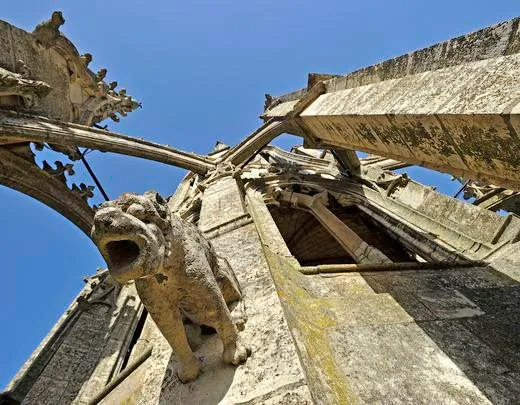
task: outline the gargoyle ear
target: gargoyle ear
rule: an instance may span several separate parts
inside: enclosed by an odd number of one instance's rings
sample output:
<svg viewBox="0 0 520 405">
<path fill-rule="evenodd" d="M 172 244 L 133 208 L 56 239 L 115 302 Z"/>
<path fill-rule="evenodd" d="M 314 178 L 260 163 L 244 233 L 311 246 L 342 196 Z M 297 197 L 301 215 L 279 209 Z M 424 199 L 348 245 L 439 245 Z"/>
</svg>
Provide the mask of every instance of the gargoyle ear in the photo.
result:
<svg viewBox="0 0 520 405">
<path fill-rule="evenodd" d="M 155 202 L 160 205 L 162 205 L 166 204 L 166 201 L 161 197 L 159 193 L 153 190 L 151 190 L 144 193 L 145 196 L 154 202 Z"/>
<path fill-rule="evenodd" d="M 116 202 L 114 201 L 107 201 L 102 203 L 101 203 L 98 208 L 99 209 L 101 209 L 111 207 L 116 207 Z"/>
<path fill-rule="evenodd" d="M 167 204 L 166 203 L 166 202 L 162 197 L 160 194 L 156 193 L 156 202 L 160 204 L 161 205 Z"/>
</svg>

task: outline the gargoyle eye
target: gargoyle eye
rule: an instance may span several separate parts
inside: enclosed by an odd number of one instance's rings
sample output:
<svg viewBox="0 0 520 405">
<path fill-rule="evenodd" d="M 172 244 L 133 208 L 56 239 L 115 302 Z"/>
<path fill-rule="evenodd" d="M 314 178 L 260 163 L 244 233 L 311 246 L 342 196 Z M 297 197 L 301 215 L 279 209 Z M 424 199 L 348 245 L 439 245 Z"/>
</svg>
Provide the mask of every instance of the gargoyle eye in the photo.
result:
<svg viewBox="0 0 520 405">
<path fill-rule="evenodd" d="M 161 194 L 156 193 L 156 202 L 162 205 L 163 204 L 165 204 L 165 200 L 159 195 Z"/>
<path fill-rule="evenodd" d="M 151 201 L 156 203 L 160 205 L 162 205 L 166 204 L 166 202 L 161 196 L 159 193 L 153 190 L 152 190 L 145 192 L 145 194 L 144 195 L 148 197 Z"/>
</svg>

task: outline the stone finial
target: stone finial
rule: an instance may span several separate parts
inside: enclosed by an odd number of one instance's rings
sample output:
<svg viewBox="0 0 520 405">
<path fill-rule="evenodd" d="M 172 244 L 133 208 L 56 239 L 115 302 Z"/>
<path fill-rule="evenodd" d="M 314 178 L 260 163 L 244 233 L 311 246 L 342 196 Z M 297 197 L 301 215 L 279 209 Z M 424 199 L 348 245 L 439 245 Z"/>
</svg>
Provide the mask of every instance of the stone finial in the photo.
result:
<svg viewBox="0 0 520 405">
<path fill-rule="evenodd" d="M 126 95 L 126 90 L 123 89 L 118 93 L 110 89 L 110 85 L 108 85 L 104 82 L 98 82 L 98 95 L 99 97 L 98 102 L 99 104 L 97 108 L 93 109 L 94 113 L 92 120 L 93 124 L 99 122 L 106 118 L 111 118 L 114 122 L 119 122 L 120 118 L 117 114 L 123 117 L 134 110 L 141 107 L 141 103 L 130 96 Z"/>
<path fill-rule="evenodd" d="M 264 96 L 265 96 L 264 107 L 264 111 L 268 110 L 270 106 L 273 102 L 273 97 L 269 94 L 266 93 Z"/>
<path fill-rule="evenodd" d="M 103 68 L 97 72 L 95 79 L 97 83 L 98 82 L 102 81 L 105 78 L 107 73 L 107 69 Z"/>
<path fill-rule="evenodd" d="M 103 305 L 112 308 L 115 304 L 118 290 L 116 283 L 108 276 L 108 272 L 98 269 L 95 275 L 89 276 L 83 278 L 83 280 L 87 286 L 77 298 L 76 302 L 80 310 L 87 310 L 94 305 Z"/>
<path fill-rule="evenodd" d="M 48 48 L 53 42 L 53 41 L 61 35 L 59 29 L 59 27 L 65 23 L 65 19 L 64 19 L 61 11 L 54 11 L 50 19 L 41 23 L 37 25 L 33 32 L 35 36 L 38 43 Z"/>
<path fill-rule="evenodd" d="M 89 67 L 87 66 L 92 62 L 93 58 L 91 54 L 90 53 L 86 53 L 81 56 L 81 59 L 85 67 Z"/>
<path fill-rule="evenodd" d="M 275 107 L 277 105 L 281 103 L 281 100 L 276 98 L 269 94 L 265 94 L 264 108 L 264 112 Z"/>
<path fill-rule="evenodd" d="M 238 331 L 243 329 L 246 319 L 240 286 L 227 260 L 217 256 L 211 244 L 196 227 L 172 214 L 165 200 L 153 191 L 141 195 L 127 193 L 115 200 L 102 204 L 96 212 L 91 236 L 107 263 L 112 278 L 123 284 L 133 279 L 140 298 L 154 321 L 178 357 L 179 365 L 177 372 L 181 381 L 186 382 L 196 379 L 202 367 L 188 344 L 182 320 L 183 316 L 188 317 L 193 323 L 212 326 L 216 330 L 224 345 L 223 361 L 237 365 L 246 361 L 251 351 L 240 343 Z M 228 305 L 234 302 L 238 303 L 231 315 Z"/>
<path fill-rule="evenodd" d="M 98 96 L 103 97 L 107 95 L 108 90 L 108 86 L 105 82 L 101 81 L 100 80 L 97 84 L 97 86 Z"/>
<path fill-rule="evenodd" d="M 115 90 L 116 86 L 117 88 L 118 82 L 116 81 L 111 81 L 109 84 L 109 89 L 111 90 Z"/>
<path fill-rule="evenodd" d="M 43 170 L 49 174 L 57 177 L 64 183 L 66 183 L 65 173 L 71 176 L 75 174 L 73 168 L 73 164 L 68 163 L 64 165 L 61 161 L 55 161 L 56 169 L 52 168 L 45 159 L 43 162 Z"/>
<path fill-rule="evenodd" d="M 88 199 L 93 197 L 94 195 L 93 190 L 96 188 L 93 186 L 88 186 L 83 183 L 80 183 L 79 187 L 75 184 L 73 184 L 71 189 L 73 193 L 77 194 L 79 196 L 86 202 L 88 202 Z"/>
</svg>

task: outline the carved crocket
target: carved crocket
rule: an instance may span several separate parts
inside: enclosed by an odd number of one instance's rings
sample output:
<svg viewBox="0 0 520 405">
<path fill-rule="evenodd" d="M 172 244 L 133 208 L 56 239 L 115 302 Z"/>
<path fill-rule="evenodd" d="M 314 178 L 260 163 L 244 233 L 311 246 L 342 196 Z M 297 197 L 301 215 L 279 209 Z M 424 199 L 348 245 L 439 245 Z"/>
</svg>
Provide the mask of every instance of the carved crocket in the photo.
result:
<svg viewBox="0 0 520 405">
<path fill-rule="evenodd" d="M 20 74 L 12 72 L 0 67 L 0 96 L 20 96 L 24 101 L 25 107 L 32 107 L 38 104 L 38 100 L 48 94 L 51 88 L 48 84 L 42 81 L 32 80 L 25 77 Z"/>
<path fill-rule="evenodd" d="M 226 260 L 217 256 L 212 246 L 195 226 L 171 214 L 165 201 L 155 192 L 148 192 L 143 195 L 127 193 L 115 200 L 102 204 L 95 215 L 92 237 L 106 261 L 111 275 L 117 282 L 124 283 L 134 279 L 139 296 L 158 327 L 176 354 L 179 362 L 178 375 L 181 381 L 186 382 L 196 379 L 200 371 L 200 362 L 194 355 L 188 343 L 183 324 L 183 315 L 196 324 L 210 326 L 216 330 L 224 345 L 223 360 L 236 365 L 245 362 L 251 351 L 239 342 L 238 330 L 243 330 L 246 319 L 240 287 L 231 267 Z M 232 315 L 227 306 L 236 302 Z"/>
</svg>

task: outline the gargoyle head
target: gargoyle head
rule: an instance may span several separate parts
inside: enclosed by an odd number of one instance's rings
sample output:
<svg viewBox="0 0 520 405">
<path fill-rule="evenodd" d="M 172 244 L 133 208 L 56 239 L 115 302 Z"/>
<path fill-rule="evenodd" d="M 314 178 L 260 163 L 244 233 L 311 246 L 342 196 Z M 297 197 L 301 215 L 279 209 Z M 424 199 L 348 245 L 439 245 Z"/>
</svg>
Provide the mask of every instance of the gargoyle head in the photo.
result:
<svg viewBox="0 0 520 405">
<path fill-rule="evenodd" d="M 115 280 L 121 283 L 136 279 L 153 275 L 161 269 L 164 258 L 169 252 L 169 240 L 171 229 L 170 212 L 165 200 L 156 192 L 149 191 L 141 195 L 130 193 L 125 193 L 115 200 L 103 203 L 96 212 L 91 236 L 107 263 L 110 273 Z"/>
<path fill-rule="evenodd" d="M 55 11 L 52 13 L 51 20 L 50 18 L 51 23 L 54 27 L 58 28 L 65 23 L 65 20 L 63 16 L 61 11 Z"/>
</svg>

